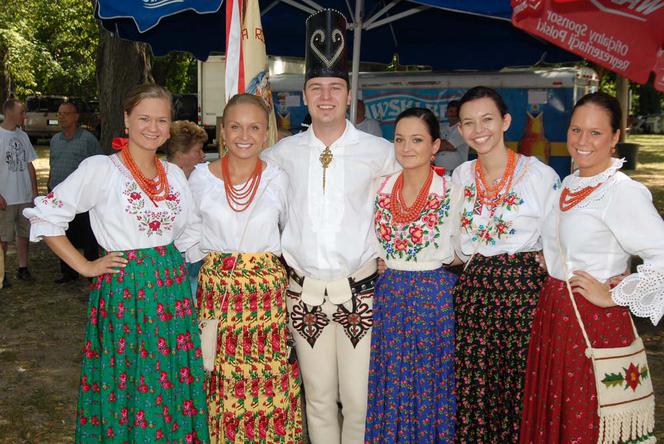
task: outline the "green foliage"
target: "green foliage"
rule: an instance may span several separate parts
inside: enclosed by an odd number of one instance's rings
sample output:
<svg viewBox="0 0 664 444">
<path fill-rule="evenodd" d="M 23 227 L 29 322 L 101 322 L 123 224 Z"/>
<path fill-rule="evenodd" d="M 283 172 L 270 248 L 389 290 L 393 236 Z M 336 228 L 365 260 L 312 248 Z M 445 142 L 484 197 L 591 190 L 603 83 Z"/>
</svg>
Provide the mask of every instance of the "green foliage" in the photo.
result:
<svg viewBox="0 0 664 444">
<path fill-rule="evenodd" d="M 182 52 L 172 52 L 167 55 L 159 57 L 153 57 L 152 64 L 152 74 L 156 83 L 165 87 L 171 92 L 176 94 L 191 93 L 196 91 L 197 87 L 197 61 L 190 53 Z"/>
<path fill-rule="evenodd" d="M 96 96 L 95 55 L 98 44 L 98 28 L 93 16 L 92 2 L 77 0 L 0 0 L 0 67 L 11 80 L 14 93 L 20 97 L 32 94 L 61 94 L 85 96 Z"/>
<path fill-rule="evenodd" d="M 618 373 L 607 373 L 609 374 L 605 374 L 604 380 L 600 381 L 608 387 L 619 386 L 621 386 L 624 380 L 624 378 L 622 374 Z"/>
</svg>

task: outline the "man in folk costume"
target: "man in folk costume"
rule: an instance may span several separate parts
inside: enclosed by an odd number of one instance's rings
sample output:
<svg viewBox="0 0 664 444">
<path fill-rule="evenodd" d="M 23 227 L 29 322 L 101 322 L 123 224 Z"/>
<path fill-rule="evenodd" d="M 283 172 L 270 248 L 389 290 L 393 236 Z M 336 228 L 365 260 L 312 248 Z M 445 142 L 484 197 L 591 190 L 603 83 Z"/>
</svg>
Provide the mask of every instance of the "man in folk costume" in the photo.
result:
<svg viewBox="0 0 664 444">
<path fill-rule="evenodd" d="M 350 99 L 345 40 L 346 20 L 340 12 L 324 9 L 309 17 L 306 23 L 306 69 L 303 96 L 313 121 L 308 130 L 282 140 L 263 154 L 265 158 L 273 161 L 286 171 L 290 180 L 288 217 L 282 237 L 282 252 L 291 269 L 287 304 L 290 315 L 290 327 L 293 334 L 304 383 L 309 434 L 313 443 L 363 443 L 366 413 L 373 289 L 376 276 L 376 256 L 372 234 L 373 202 L 378 178 L 399 170 L 389 141 L 357 130 L 345 117 Z M 343 424 L 339 423 L 338 400 L 342 406 Z"/>
</svg>

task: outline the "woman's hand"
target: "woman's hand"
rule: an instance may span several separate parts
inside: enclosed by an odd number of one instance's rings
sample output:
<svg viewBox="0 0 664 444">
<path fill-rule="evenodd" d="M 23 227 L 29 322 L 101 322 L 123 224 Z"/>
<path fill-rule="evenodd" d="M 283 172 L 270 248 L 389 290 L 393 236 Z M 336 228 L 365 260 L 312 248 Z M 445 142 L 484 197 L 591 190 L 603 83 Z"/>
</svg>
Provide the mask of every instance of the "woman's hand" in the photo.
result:
<svg viewBox="0 0 664 444">
<path fill-rule="evenodd" d="M 606 308 L 611 307 L 616 305 L 611 298 L 610 287 L 608 284 L 600 282 L 588 273 L 584 271 L 575 271 L 572 278 L 569 281 L 573 291 L 582 295 L 591 303 L 599 307 Z"/>
<path fill-rule="evenodd" d="M 386 268 L 386 265 L 383 259 L 379 258 L 377 260 L 377 271 L 379 275 L 382 275 L 384 272 Z"/>
<path fill-rule="evenodd" d="M 107 273 L 119 273 L 126 265 L 128 261 L 122 257 L 123 253 L 119 252 L 112 252 L 94 261 L 87 261 L 82 268 L 81 274 L 87 277 L 94 277 L 106 274 Z"/>
</svg>

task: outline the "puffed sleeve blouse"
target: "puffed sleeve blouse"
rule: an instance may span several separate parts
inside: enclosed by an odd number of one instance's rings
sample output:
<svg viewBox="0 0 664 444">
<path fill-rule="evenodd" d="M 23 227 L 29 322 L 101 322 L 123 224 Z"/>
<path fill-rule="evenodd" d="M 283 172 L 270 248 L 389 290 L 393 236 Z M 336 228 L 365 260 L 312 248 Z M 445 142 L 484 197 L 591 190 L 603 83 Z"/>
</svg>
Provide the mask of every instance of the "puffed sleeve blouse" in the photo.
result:
<svg viewBox="0 0 664 444">
<path fill-rule="evenodd" d="M 475 253 L 488 257 L 501 254 L 511 254 L 542 250 L 541 231 L 545 216 L 549 214 L 560 185 L 559 177 L 555 171 L 534 157 L 519 155 L 511 187 L 502 203 L 496 206 L 483 205 L 477 198 L 475 175 L 476 160 L 469 161 L 456 168 L 453 174 L 453 180 L 462 185 L 464 197 L 460 223 L 460 239 L 463 256 L 468 257 Z"/>
<path fill-rule="evenodd" d="M 183 172 L 173 164 L 163 161 L 169 186 L 169 193 L 163 201 L 152 201 L 141 189 L 118 155 L 109 156 L 99 155 L 86 158 L 74 172 L 47 195 L 38 197 L 34 200 L 35 208 L 24 209 L 24 214 L 31 222 L 30 240 L 36 242 L 47 236 L 60 236 L 64 234 L 76 214 L 89 211 L 91 228 L 100 246 L 107 251 L 120 251 L 161 246 L 171 243 L 182 234 L 190 214 L 192 198 Z"/>
<path fill-rule="evenodd" d="M 186 260 L 192 263 L 203 258 L 208 252 L 215 251 L 228 253 L 237 252 L 244 253 L 271 252 L 277 255 L 281 255 L 280 228 L 285 225 L 287 214 L 287 200 L 288 178 L 284 171 L 269 160 L 267 166 L 263 171 L 254 200 L 244 211 L 236 212 L 229 205 L 225 194 L 224 181 L 213 174 L 208 163 L 198 164 L 190 176 L 189 183 L 194 199 L 194 207 L 191 220 L 184 234 L 176 243 L 179 250 L 186 251 Z"/>
<path fill-rule="evenodd" d="M 425 206 L 416 220 L 408 223 L 398 223 L 393 220 L 390 205 L 392 190 L 400 172 L 384 179 L 376 196 L 375 204 L 374 223 L 379 255 L 386 263 L 387 267 L 398 270 L 430 270 L 438 268 L 453 261 L 458 244 L 458 223 L 462 198 L 461 188 L 447 177 L 441 177 L 434 173 Z"/>
<path fill-rule="evenodd" d="M 615 304 L 629 307 L 635 315 L 649 318 L 656 325 L 664 314 L 664 222 L 653 205 L 651 195 L 645 186 L 633 180 L 618 170 L 622 166 L 623 160 L 614 159 L 610 168 L 593 177 L 579 177 L 576 172 L 564 179 L 562 186 L 573 192 L 600 184 L 592 193 L 577 205 L 564 212 L 557 205 L 548 219 L 544 235 L 544 252 L 549 274 L 560 280 L 571 277 L 574 271 L 584 270 L 603 283 L 610 278 L 624 273 L 628 268 L 631 255 L 642 257 L 644 264 L 637 267 L 637 272 L 628 276 L 617 286 L 610 291 Z M 558 246 L 558 232 L 560 241 L 560 250 Z"/>
</svg>

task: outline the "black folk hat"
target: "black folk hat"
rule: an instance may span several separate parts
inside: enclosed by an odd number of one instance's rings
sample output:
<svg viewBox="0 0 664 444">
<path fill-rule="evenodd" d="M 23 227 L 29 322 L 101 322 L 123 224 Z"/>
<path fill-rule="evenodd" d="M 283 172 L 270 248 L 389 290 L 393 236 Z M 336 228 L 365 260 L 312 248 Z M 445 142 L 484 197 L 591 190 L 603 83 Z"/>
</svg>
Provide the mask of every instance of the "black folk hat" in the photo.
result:
<svg viewBox="0 0 664 444">
<path fill-rule="evenodd" d="M 346 35 L 347 21 L 343 14 L 335 10 L 329 9 L 323 9 L 308 17 L 306 22 L 305 77 L 305 82 L 312 78 L 319 77 L 337 77 L 349 81 L 346 42 L 345 33 Z"/>
</svg>

